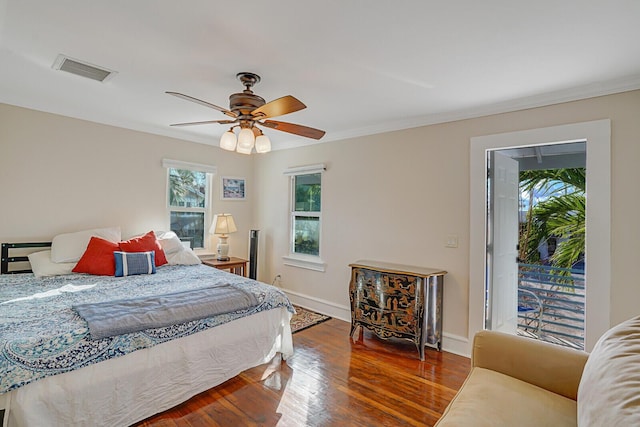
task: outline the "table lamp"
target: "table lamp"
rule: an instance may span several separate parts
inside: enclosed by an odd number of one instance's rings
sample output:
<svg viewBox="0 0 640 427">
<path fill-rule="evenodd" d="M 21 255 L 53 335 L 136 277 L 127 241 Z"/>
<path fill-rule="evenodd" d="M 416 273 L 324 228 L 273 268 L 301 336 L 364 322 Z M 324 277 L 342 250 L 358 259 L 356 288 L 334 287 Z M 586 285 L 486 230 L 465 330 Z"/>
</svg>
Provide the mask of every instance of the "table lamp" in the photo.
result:
<svg viewBox="0 0 640 427">
<path fill-rule="evenodd" d="M 217 260 L 222 261 L 226 261 L 230 260 L 228 255 L 229 251 L 229 245 L 227 241 L 229 234 L 237 231 L 235 223 L 231 214 L 215 214 L 209 233 L 218 235 L 219 239 L 219 242 L 217 246 Z"/>
</svg>

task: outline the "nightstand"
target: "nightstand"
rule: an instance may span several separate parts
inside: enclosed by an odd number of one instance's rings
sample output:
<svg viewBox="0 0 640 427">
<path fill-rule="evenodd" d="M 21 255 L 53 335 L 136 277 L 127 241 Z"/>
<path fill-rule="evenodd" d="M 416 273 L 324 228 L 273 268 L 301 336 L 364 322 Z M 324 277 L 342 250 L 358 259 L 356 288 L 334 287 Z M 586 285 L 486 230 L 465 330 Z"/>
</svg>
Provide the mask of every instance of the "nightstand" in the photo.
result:
<svg viewBox="0 0 640 427">
<path fill-rule="evenodd" d="M 228 270 L 232 273 L 247 277 L 247 267 L 248 260 L 243 259 L 235 257 L 230 257 L 230 260 L 226 261 L 219 261 L 214 258 L 206 259 L 202 259 L 202 264 L 209 266 L 219 269 L 224 270 Z"/>
</svg>

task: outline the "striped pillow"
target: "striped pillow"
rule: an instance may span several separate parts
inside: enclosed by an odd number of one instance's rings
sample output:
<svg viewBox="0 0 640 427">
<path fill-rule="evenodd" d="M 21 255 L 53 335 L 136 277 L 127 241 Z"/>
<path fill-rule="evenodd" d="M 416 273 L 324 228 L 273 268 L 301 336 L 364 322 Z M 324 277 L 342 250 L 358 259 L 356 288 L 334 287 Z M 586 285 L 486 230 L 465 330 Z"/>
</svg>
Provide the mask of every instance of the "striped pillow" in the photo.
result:
<svg viewBox="0 0 640 427">
<path fill-rule="evenodd" d="M 115 263 L 115 276 L 118 277 L 143 274 L 156 274 L 155 255 L 154 251 L 144 252 L 130 252 L 114 251 Z"/>
</svg>

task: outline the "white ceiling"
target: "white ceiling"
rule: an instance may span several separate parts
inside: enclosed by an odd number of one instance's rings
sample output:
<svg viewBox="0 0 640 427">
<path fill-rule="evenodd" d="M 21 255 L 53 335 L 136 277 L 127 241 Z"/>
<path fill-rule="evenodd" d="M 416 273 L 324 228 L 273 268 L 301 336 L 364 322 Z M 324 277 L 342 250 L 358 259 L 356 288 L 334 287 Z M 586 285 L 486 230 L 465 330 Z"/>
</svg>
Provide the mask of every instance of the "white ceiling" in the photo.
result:
<svg viewBox="0 0 640 427">
<path fill-rule="evenodd" d="M 0 0 L 0 102 L 147 132 L 215 145 L 227 127 L 215 124 L 184 128 L 169 128 L 170 123 L 224 119 L 223 113 L 164 94 L 165 90 L 181 92 L 226 108 L 230 94 L 244 89 L 234 76 L 241 71 L 255 72 L 263 78 L 253 91 L 269 101 L 287 94 L 299 98 L 309 108 L 277 119 L 327 130 L 321 142 L 530 107 L 640 88 L 640 0 L 539 0 L 531 3 L 511 0 L 464 1 L 400 0 L 303 1 L 299 0 L 258 1 L 166 0 Z M 51 68 L 59 53 L 119 72 L 104 84 Z M 316 142 L 266 128 L 276 150 Z"/>
</svg>

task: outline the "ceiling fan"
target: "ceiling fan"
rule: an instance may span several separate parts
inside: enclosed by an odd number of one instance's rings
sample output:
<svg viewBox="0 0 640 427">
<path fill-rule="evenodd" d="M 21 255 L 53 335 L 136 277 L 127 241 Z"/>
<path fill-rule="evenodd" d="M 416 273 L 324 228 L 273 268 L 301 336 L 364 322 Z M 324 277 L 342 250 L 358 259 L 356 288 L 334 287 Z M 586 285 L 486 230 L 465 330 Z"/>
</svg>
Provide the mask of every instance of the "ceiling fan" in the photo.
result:
<svg viewBox="0 0 640 427">
<path fill-rule="evenodd" d="M 250 154 L 255 146 L 257 153 L 264 153 L 271 150 L 271 143 L 268 137 L 264 135 L 257 125 L 305 137 L 319 140 L 324 136 L 325 131 L 301 125 L 268 119 L 272 117 L 284 115 L 304 109 L 307 106 L 290 94 L 267 103 L 263 98 L 253 93 L 251 88 L 262 79 L 257 74 L 249 72 L 240 72 L 236 76 L 246 88 L 243 92 L 229 95 L 229 110 L 196 98 L 180 93 L 168 91 L 166 93 L 219 111 L 230 117 L 230 119 L 171 124 L 171 126 L 187 126 L 217 123 L 234 125 L 221 137 L 220 144 L 221 148 L 246 154 Z M 235 127 L 241 128 L 237 138 L 234 132 Z"/>
</svg>

